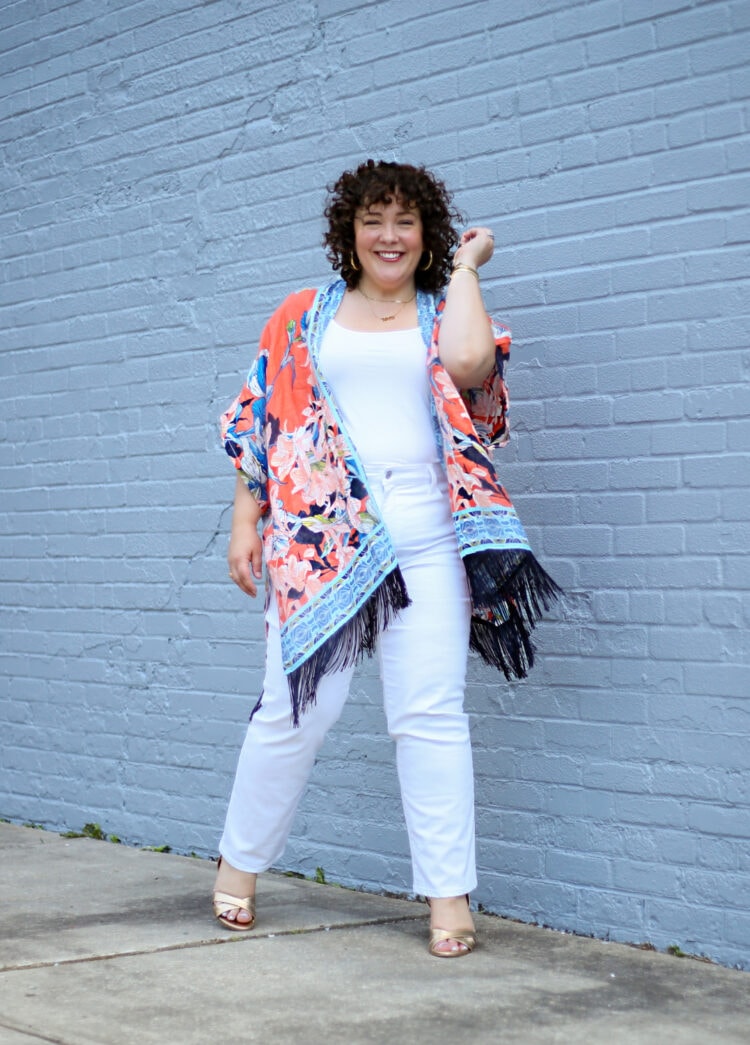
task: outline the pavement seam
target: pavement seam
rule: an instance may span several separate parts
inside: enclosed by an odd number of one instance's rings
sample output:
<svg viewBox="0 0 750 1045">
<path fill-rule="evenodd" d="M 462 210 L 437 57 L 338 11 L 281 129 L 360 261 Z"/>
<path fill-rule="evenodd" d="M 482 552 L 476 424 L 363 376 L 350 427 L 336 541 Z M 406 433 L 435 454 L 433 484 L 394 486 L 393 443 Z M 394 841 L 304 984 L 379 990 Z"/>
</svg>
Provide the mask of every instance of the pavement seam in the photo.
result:
<svg viewBox="0 0 750 1045">
<path fill-rule="evenodd" d="M 264 933 L 251 931 L 235 933 L 224 938 L 219 938 L 167 945 L 159 947 L 119 951 L 103 954 L 74 958 L 66 958 L 4 967 L 0 969 L 0 975 L 11 973 L 113 960 L 117 958 L 143 956 L 193 949 L 284 937 L 306 935 L 375 926 L 387 925 L 419 920 L 425 915 L 405 915 L 391 918 L 369 919 L 345 924 L 296 929 L 289 929 Z"/>
<path fill-rule="evenodd" d="M 69 1040 L 57 1037 L 50 1037 L 28 1028 L 13 1024 L 0 1019 L 0 1029 L 9 1029 L 15 1033 L 20 1034 L 32 1040 L 48 1043 L 51 1045 L 74 1045 Z"/>
</svg>

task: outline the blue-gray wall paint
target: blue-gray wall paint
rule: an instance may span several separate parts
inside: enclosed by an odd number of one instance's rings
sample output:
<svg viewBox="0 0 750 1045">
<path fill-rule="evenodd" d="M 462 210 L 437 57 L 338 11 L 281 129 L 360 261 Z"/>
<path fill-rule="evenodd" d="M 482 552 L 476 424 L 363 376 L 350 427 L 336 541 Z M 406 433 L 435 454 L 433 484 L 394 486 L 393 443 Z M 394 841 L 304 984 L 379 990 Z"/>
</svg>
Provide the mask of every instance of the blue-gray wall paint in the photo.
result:
<svg viewBox="0 0 750 1045">
<path fill-rule="evenodd" d="M 501 472 L 545 564 L 570 593 L 567 615 L 540 628 L 542 655 L 531 680 L 511 686 L 473 661 L 468 695 L 476 747 L 480 882 L 475 898 L 493 912 L 616 940 L 671 946 L 750 969 L 749 460 L 748 384 L 750 3 L 687 0 L 299 2 L 23 0 L 0 9 L 2 432 L 2 816 L 64 829 L 95 820 L 125 840 L 214 853 L 241 735 L 261 680 L 263 640 L 259 610 L 227 582 L 225 556 L 233 472 L 217 445 L 215 418 L 239 388 L 265 317 L 287 290 L 319 282 L 329 272 L 320 244 L 324 187 L 340 170 L 369 155 L 424 163 L 446 178 L 468 220 L 494 226 L 498 252 L 482 275 L 488 305 L 516 331 L 511 380 L 515 442 L 498 455 Z M 409 889 L 410 874 L 391 745 L 386 738 L 374 665 L 360 672 L 342 721 L 321 755 L 283 866 L 368 888 Z"/>
</svg>

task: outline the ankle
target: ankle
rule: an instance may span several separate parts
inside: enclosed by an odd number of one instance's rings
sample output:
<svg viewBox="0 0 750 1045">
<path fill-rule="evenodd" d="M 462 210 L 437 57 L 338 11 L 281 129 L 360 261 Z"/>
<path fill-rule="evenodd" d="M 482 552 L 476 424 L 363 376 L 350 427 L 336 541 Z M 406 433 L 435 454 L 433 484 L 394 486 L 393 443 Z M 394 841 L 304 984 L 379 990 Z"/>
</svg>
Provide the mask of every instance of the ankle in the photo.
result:
<svg viewBox="0 0 750 1045">
<path fill-rule="evenodd" d="M 427 898 L 431 913 L 431 923 L 437 926 L 447 921 L 455 925 L 458 919 L 465 925 L 472 921 L 468 896 L 462 895 L 453 897 Z M 442 927 L 450 927 L 448 924 Z"/>
<path fill-rule="evenodd" d="M 235 891 L 248 896 L 254 895 L 257 879 L 257 874 L 252 872 L 245 872 L 236 868 L 225 859 L 221 859 L 217 868 L 217 874 L 216 881 L 224 891 L 231 892 Z"/>
</svg>

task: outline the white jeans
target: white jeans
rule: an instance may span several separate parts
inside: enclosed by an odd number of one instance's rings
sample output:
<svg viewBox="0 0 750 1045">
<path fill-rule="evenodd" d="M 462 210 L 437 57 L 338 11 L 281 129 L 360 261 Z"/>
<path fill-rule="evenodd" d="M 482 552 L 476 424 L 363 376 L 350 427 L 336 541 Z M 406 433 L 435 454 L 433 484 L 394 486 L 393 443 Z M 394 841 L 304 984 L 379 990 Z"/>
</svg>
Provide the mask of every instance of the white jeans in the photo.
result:
<svg viewBox="0 0 750 1045">
<path fill-rule="evenodd" d="M 470 612 L 467 583 L 451 519 L 446 480 L 437 464 L 367 468 L 371 487 L 392 538 L 412 602 L 379 638 L 379 658 L 388 733 L 395 740 L 398 772 L 412 859 L 414 893 L 433 897 L 459 896 L 476 888 L 473 772 L 468 720 L 463 710 Z M 348 695 L 353 668 L 322 677 L 315 704 L 301 715 L 299 728 L 292 727 L 288 684 L 282 668 L 277 609 L 273 598 L 268 615 L 267 661 L 262 700 L 250 722 L 240 756 L 219 851 L 232 866 L 247 872 L 263 872 L 280 859 L 317 753 L 329 729 L 338 718 Z"/>
</svg>

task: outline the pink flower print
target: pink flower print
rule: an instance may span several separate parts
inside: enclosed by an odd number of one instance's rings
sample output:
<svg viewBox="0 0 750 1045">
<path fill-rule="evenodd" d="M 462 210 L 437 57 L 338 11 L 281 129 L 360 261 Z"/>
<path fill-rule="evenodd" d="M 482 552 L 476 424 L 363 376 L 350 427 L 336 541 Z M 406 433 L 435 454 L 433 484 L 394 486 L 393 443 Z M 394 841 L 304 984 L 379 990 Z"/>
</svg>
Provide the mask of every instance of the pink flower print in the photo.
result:
<svg viewBox="0 0 750 1045">
<path fill-rule="evenodd" d="M 472 506 L 483 507 L 491 507 L 497 505 L 498 501 L 496 491 L 487 488 L 488 473 L 481 471 L 468 471 L 455 472 L 451 479 L 451 484 L 456 502 L 459 506 L 459 510 Z M 458 492 L 464 490 L 466 494 Z"/>
<path fill-rule="evenodd" d="M 323 404 L 319 399 L 315 399 L 306 407 L 302 410 L 302 417 L 305 423 L 302 427 L 309 429 L 313 427 L 317 429 L 321 427 L 324 422 L 324 409 Z"/>
<path fill-rule="evenodd" d="M 434 380 L 443 396 L 447 401 L 454 401 L 461 398 L 450 376 L 445 368 L 441 366 L 433 369 L 433 374 Z"/>
<path fill-rule="evenodd" d="M 280 433 L 270 458 L 269 463 L 272 472 L 282 479 L 287 477 L 295 463 L 297 455 L 294 436 L 287 433 Z"/>
<path fill-rule="evenodd" d="M 319 571 L 314 570 L 309 558 L 301 558 L 295 554 L 289 554 L 280 565 L 274 579 L 275 586 L 278 594 L 282 619 L 287 619 L 302 604 L 322 589 L 324 582 Z"/>
<path fill-rule="evenodd" d="M 311 563 L 306 559 L 301 559 L 295 554 L 291 554 L 286 557 L 283 565 L 279 571 L 278 583 L 282 592 L 286 594 L 291 590 L 304 590 L 307 578 L 312 570 Z"/>
<path fill-rule="evenodd" d="M 300 598 L 299 593 L 304 593 L 306 589 L 308 578 L 312 571 L 311 563 L 307 560 L 301 560 L 297 555 L 289 554 L 279 568 L 274 579 L 282 610 L 282 619 L 286 619 Z M 289 594 L 295 592 L 294 596 Z"/>
<path fill-rule="evenodd" d="M 497 506 L 499 500 L 496 491 L 486 488 L 478 487 L 474 490 L 473 497 L 473 503 L 479 507 L 490 507 Z"/>
<path fill-rule="evenodd" d="M 325 461 L 305 460 L 299 462 L 298 466 L 293 469 L 291 477 L 294 484 L 293 493 L 301 493 L 307 504 L 320 505 L 327 503 L 330 496 L 339 490 L 340 484 L 337 470 L 330 468 Z"/>
</svg>

